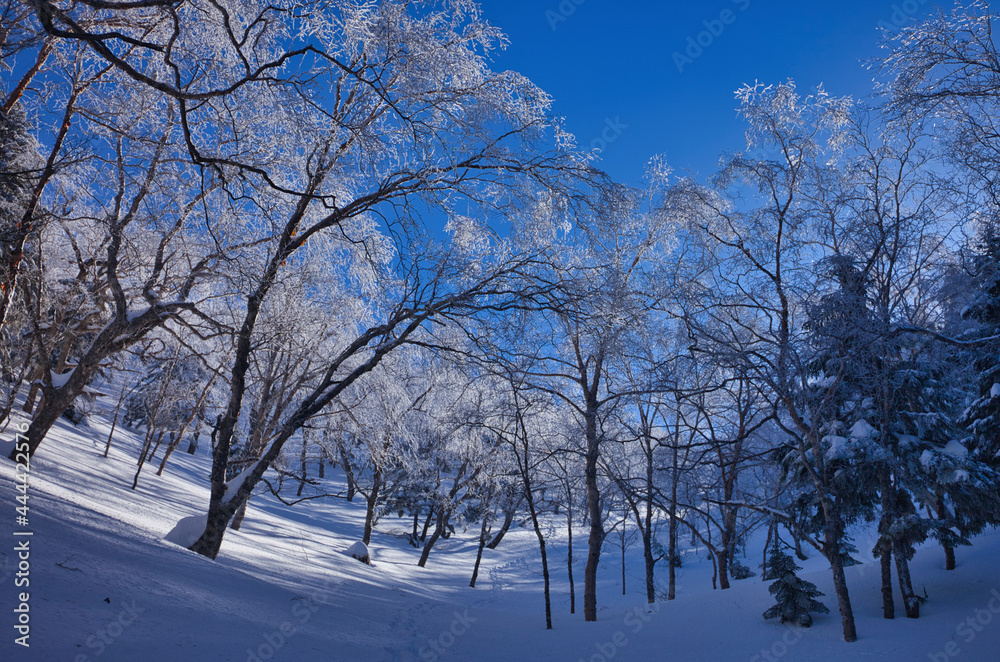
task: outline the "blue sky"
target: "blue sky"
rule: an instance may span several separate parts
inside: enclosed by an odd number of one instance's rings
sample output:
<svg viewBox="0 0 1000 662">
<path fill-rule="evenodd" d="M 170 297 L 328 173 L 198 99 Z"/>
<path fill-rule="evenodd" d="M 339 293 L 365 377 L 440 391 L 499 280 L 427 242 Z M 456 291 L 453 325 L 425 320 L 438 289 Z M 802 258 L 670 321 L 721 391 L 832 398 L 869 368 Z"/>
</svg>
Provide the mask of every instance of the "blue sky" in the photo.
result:
<svg viewBox="0 0 1000 662">
<path fill-rule="evenodd" d="M 638 185 L 648 158 L 662 152 L 677 171 L 707 176 L 714 170 L 721 152 L 743 148 L 743 126 L 736 116 L 733 92 L 745 82 L 776 83 L 792 77 L 802 91 L 822 83 L 830 94 L 863 97 L 871 91 L 873 72 L 864 68 L 862 62 L 881 53 L 879 25 L 890 26 L 929 15 L 936 8 L 927 0 L 842 0 L 822 2 L 782 0 L 711 0 L 704 2 L 632 0 L 480 0 L 486 17 L 508 35 L 512 45 L 494 58 L 496 68 L 518 70 L 555 97 L 555 113 L 562 115 L 582 146 L 610 136 L 600 165 L 617 180 Z"/>
</svg>

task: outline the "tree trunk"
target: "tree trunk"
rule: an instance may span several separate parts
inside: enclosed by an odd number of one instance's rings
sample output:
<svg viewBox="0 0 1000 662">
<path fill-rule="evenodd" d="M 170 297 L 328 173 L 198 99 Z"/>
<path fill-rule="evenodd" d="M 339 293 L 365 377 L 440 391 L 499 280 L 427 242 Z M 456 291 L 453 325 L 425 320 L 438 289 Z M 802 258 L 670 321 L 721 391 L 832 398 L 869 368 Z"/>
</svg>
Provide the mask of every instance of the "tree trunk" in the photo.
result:
<svg viewBox="0 0 1000 662">
<path fill-rule="evenodd" d="M 622 571 L 621 575 L 622 583 L 622 596 L 626 595 L 626 543 L 624 526 L 623 522 L 623 529 L 621 539 L 621 567 Z"/>
<path fill-rule="evenodd" d="M 567 517 L 568 544 L 567 563 L 568 578 L 570 593 L 570 613 L 575 615 L 575 585 L 573 573 L 573 511 L 570 498 L 567 503 L 566 513 Z"/>
<path fill-rule="evenodd" d="M 429 555 L 433 547 L 445 529 L 450 515 L 449 510 L 441 506 L 438 510 L 437 522 L 432 535 L 425 544 L 420 558 L 418 562 L 418 567 L 425 567 Z"/>
<path fill-rule="evenodd" d="M 103 455 L 104 459 L 108 457 L 117 423 L 120 414 L 121 400 L 115 410 L 115 413 L 106 443 L 106 446 Z"/>
<path fill-rule="evenodd" d="M 552 630 L 551 608 L 550 589 L 550 578 L 547 561 L 546 542 L 539 526 L 536 520 L 535 527 L 536 536 L 538 537 L 540 550 L 543 574 L 543 588 L 545 607 L 546 630 Z"/>
<path fill-rule="evenodd" d="M 919 618 L 920 608 L 920 601 L 914 592 L 912 585 L 907 556 L 907 551 L 902 541 L 896 540 L 893 545 L 892 554 L 895 558 L 899 585 L 907 618 L 915 619 Z"/>
<path fill-rule="evenodd" d="M 31 414 L 34 408 L 35 401 L 41 389 L 38 383 L 32 383 L 30 387 L 21 410 L 27 414 Z"/>
<path fill-rule="evenodd" d="M 347 501 L 352 502 L 356 492 L 356 483 L 353 468 L 342 442 L 338 440 L 337 445 L 342 465 L 347 481 Z"/>
<path fill-rule="evenodd" d="M 297 492 L 297 496 L 301 496 L 307 481 L 307 436 L 304 429 L 302 435 L 302 443 L 300 457 L 301 476 Z"/>
<path fill-rule="evenodd" d="M 655 603 L 655 561 L 652 550 L 653 534 L 653 511 L 654 475 L 655 477 L 653 458 L 654 446 L 651 438 L 647 435 L 645 440 L 646 446 L 645 451 L 646 467 L 646 488 L 647 492 L 644 513 L 645 525 L 640 527 L 642 531 L 647 601 L 650 605 Z"/>
<path fill-rule="evenodd" d="M 431 506 L 422 528 L 422 531 L 419 539 L 423 544 L 427 539 L 427 535 L 431 523 L 434 519 L 436 508 L 434 504 L 431 504 Z"/>
<path fill-rule="evenodd" d="M 157 476 L 161 476 L 169 459 L 182 440 L 184 429 L 183 429 L 172 434 L 170 442 L 166 450 L 163 458 L 157 471 Z"/>
<path fill-rule="evenodd" d="M 46 399 L 45 406 L 39 406 L 25 436 L 28 446 L 28 454 L 32 456 L 49 430 L 55 423 L 70 404 L 74 398 L 68 398 L 61 393 L 62 389 L 53 389 L 53 395 Z"/>
<path fill-rule="evenodd" d="M 719 551 L 715 554 L 718 567 L 719 585 L 721 590 L 725 590 L 730 588 L 728 573 L 729 553 L 727 536 L 725 530 L 722 533 L 722 539 Z"/>
<path fill-rule="evenodd" d="M 482 557 L 489 533 L 489 517 L 487 513 L 484 513 L 480 533 L 476 559 L 472 575 L 469 586 L 474 588 L 478 577 Z"/>
<path fill-rule="evenodd" d="M 539 545 L 543 575 L 543 587 L 545 610 L 546 629 L 551 631 L 552 627 L 550 590 L 550 578 L 547 561 L 547 550 L 545 537 L 540 524 L 531 489 L 530 477 L 527 473 L 531 468 L 525 456 L 525 462 L 522 470 L 524 471 L 523 477 L 525 488 L 525 496 L 533 526 Z M 526 449 L 524 455 L 528 454 Z"/>
<path fill-rule="evenodd" d="M 584 609 L 585 621 L 597 621 L 597 600 L 596 593 L 597 573 L 604 536 L 597 471 L 599 456 L 599 440 L 597 426 L 596 403 L 589 403 L 585 418 L 586 437 L 588 445 L 585 476 L 587 495 L 587 506 L 590 522 L 590 529 L 588 541 L 588 555 L 585 570 Z"/>
<path fill-rule="evenodd" d="M 801 538 L 793 527 L 789 527 L 789 531 L 793 541 L 793 544 L 796 556 L 800 561 L 805 561 L 809 558 L 805 553 L 802 547 L 802 542 Z"/>
<path fill-rule="evenodd" d="M 226 528 L 235 511 L 231 502 L 210 504 L 205 531 L 188 549 L 214 560 L 217 556 L 220 550 Z"/>
<path fill-rule="evenodd" d="M 761 578 L 764 582 L 768 581 L 767 574 L 767 565 L 768 551 L 772 545 L 772 541 L 776 533 L 776 520 L 772 518 L 769 523 L 768 530 L 766 536 L 765 545 L 763 546 L 761 567 L 763 570 L 761 573 Z M 774 543 L 777 548 L 777 540 Z"/>
<path fill-rule="evenodd" d="M 233 530 L 238 531 L 241 527 L 247 512 L 249 498 L 243 502 L 237 510 L 232 520 L 230 527 Z"/>
<path fill-rule="evenodd" d="M 506 509 L 504 520 L 501 527 L 497 532 L 493 538 L 486 546 L 490 549 L 496 549 L 509 529 L 516 515 L 516 507 Z"/>
<path fill-rule="evenodd" d="M 945 503 L 942 495 L 936 493 L 934 503 L 934 509 L 937 516 L 940 520 L 950 520 L 951 516 Z M 945 570 L 954 570 L 956 566 L 956 560 L 954 547 L 947 542 L 942 542 L 942 546 L 944 550 L 946 559 Z"/>
<path fill-rule="evenodd" d="M 668 600 L 674 600 L 676 596 L 676 567 L 679 556 L 678 543 L 678 524 L 677 515 L 679 472 L 679 431 L 674 437 L 672 448 L 672 480 L 670 500 L 669 522 L 668 563 Z"/>
<path fill-rule="evenodd" d="M 139 457 L 138 464 L 134 477 L 132 485 L 132 490 L 138 489 L 137 488 L 138 481 L 142 470 L 147 461 L 147 454 L 153 446 L 152 436 L 153 430 L 151 429 L 147 434 L 146 439 Z M 158 432 L 157 443 L 156 441 L 157 447 L 165 431 L 162 430 Z M 148 455 L 149 459 L 151 460 L 151 455 Z"/>
<path fill-rule="evenodd" d="M 891 572 L 892 564 L 892 554 L 890 549 L 884 549 L 880 557 L 881 593 L 882 598 L 883 618 L 889 620 L 894 619 L 895 613 Z"/>
<path fill-rule="evenodd" d="M 729 566 L 735 554 L 737 518 L 738 509 L 728 505 L 723 505 L 723 524 L 720 544 L 719 561 L 720 589 L 724 590 L 731 588 Z M 724 490 L 724 500 L 727 504 L 732 501 L 735 491 L 735 485 L 732 480 L 727 480 Z"/>
<path fill-rule="evenodd" d="M 191 440 L 187 449 L 188 454 L 194 455 L 197 449 L 198 445 L 198 440 L 200 435 L 200 431 L 196 430 Z"/>
<path fill-rule="evenodd" d="M 366 545 L 370 544 L 371 537 L 375 521 L 375 514 L 382 484 L 382 475 L 381 470 L 376 470 L 373 475 L 373 484 L 366 503 L 366 515 L 362 542 Z"/>
<path fill-rule="evenodd" d="M 881 591 L 883 614 L 884 619 L 894 619 L 895 614 L 892 581 L 892 544 L 890 539 L 895 500 L 894 490 L 888 465 L 883 464 L 879 469 L 879 478 L 881 497 L 881 506 L 882 512 L 879 527 L 880 539 L 877 546 L 880 556 Z"/>
<path fill-rule="evenodd" d="M 823 496 L 820 501 L 825 520 L 824 543 L 824 551 L 831 567 L 835 591 L 842 620 L 843 635 L 846 642 L 853 642 L 857 640 L 856 626 L 846 580 L 841 553 L 840 541 L 842 528 L 840 516 L 835 503 L 827 496 Z"/>
<path fill-rule="evenodd" d="M 155 459 L 155 455 L 159 448 L 162 442 L 163 436 L 168 433 L 165 430 L 157 436 L 156 442 L 153 446 L 147 460 L 148 463 L 152 464 Z M 170 431 L 168 445 L 172 443 L 175 437 L 175 433 Z"/>
<path fill-rule="evenodd" d="M 947 570 L 954 570 L 956 567 L 956 559 L 954 547 L 947 543 L 943 543 L 943 547 L 945 554 L 946 563 L 945 568 Z"/>
</svg>

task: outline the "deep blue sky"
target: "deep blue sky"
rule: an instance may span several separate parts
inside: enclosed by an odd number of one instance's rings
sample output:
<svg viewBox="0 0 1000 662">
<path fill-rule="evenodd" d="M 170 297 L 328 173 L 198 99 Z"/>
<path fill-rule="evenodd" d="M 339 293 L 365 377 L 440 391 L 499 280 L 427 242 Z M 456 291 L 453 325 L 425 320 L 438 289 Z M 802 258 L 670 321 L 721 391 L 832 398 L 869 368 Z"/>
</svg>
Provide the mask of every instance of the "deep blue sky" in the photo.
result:
<svg viewBox="0 0 1000 662">
<path fill-rule="evenodd" d="M 710 0 L 702 2 L 669 0 L 546 0 L 480 0 L 486 17 L 510 37 L 510 47 L 495 57 L 495 68 L 521 71 L 555 98 L 555 112 L 565 118 L 582 147 L 599 138 L 608 121 L 628 125 L 604 150 L 601 166 L 619 181 L 638 184 L 648 157 L 662 152 L 677 171 L 707 176 L 715 169 L 720 153 L 743 148 L 743 127 L 735 112 L 733 92 L 745 82 L 777 83 L 792 77 L 802 91 L 822 83 L 830 94 L 863 97 L 871 91 L 873 72 L 864 68 L 863 61 L 880 54 L 878 24 L 891 25 L 910 16 L 923 18 L 935 10 L 931 2 L 918 0 Z M 708 28 L 702 22 L 718 20 L 725 9 L 730 24 L 714 23 L 718 36 L 702 35 L 703 52 L 679 72 L 672 53 L 686 51 L 689 37 L 695 39 Z"/>
</svg>

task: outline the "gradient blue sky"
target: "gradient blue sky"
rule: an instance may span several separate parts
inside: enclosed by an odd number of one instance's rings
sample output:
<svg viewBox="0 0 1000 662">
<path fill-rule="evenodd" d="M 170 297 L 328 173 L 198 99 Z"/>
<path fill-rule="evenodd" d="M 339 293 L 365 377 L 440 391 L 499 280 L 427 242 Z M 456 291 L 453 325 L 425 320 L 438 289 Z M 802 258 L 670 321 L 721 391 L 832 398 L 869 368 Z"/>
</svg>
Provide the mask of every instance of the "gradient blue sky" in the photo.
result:
<svg viewBox="0 0 1000 662">
<path fill-rule="evenodd" d="M 873 74 L 862 62 L 881 53 L 879 27 L 926 16 L 937 9 L 927 0 L 846 0 L 818 2 L 807 0 L 713 0 L 696 2 L 632 0 L 480 0 L 485 16 L 507 34 L 512 44 L 495 58 L 495 68 L 521 71 L 555 98 L 555 113 L 562 115 L 582 146 L 592 144 L 609 122 L 627 126 L 605 147 L 601 166 L 617 180 L 638 185 L 648 158 L 662 152 L 675 170 L 705 177 L 714 171 L 720 153 L 743 148 L 743 127 L 735 112 L 733 92 L 745 82 L 776 83 L 792 77 L 802 91 L 822 83 L 830 94 L 863 97 L 871 92 Z M 672 53 L 681 52 L 707 28 L 703 22 L 717 20 L 726 9 L 729 24 L 713 23 L 717 35 L 702 35 L 703 52 L 679 72 Z"/>
</svg>

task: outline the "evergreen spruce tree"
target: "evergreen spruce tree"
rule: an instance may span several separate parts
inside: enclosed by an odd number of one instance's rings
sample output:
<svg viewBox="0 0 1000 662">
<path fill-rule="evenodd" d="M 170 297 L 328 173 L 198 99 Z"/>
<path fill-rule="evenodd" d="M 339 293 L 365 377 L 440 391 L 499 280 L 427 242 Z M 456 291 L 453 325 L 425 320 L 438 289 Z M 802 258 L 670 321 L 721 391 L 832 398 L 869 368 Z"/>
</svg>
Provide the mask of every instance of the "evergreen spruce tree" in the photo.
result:
<svg viewBox="0 0 1000 662">
<path fill-rule="evenodd" d="M 807 628 L 813 623 L 811 613 L 829 613 L 828 608 L 814 598 L 824 595 L 814 584 L 798 577 L 795 573 L 801 569 L 790 556 L 783 551 L 776 538 L 774 547 L 768 558 L 765 568 L 765 579 L 775 579 L 768 589 L 778 602 L 763 613 L 765 619 L 780 618 L 782 623 L 794 623 Z"/>
<path fill-rule="evenodd" d="M 978 374 L 978 395 L 959 420 L 971 433 L 969 448 L 973 456 L 996 467 L 1000 467 L 1000 385 L 1000 341 L 987 339 L 1000 335 L 1000 219 L 993 219 L 984 225 L 971 263 L 974 270 L 973 285 L 978 292 L 974 302 L 963 311 L 962 317 L 979 324 L 979 329 L 971 334 L 983 341 L 973 366 Z"/>
</svg>

